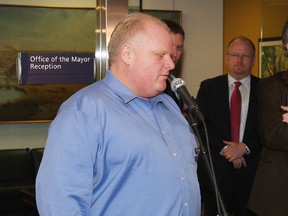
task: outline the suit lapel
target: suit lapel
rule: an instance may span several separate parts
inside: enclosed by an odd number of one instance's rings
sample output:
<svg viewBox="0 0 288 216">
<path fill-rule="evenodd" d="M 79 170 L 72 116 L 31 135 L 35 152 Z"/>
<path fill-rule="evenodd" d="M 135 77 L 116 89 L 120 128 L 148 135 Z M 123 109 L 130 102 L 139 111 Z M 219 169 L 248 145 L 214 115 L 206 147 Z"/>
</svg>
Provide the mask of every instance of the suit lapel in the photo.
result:
<svg viewBox="0 0 288 216">
<path fill-rule="evenodd" d="M 221 105 L 223 109 L 222 109 L 223 111 L 218 115 L 222 115 L 223 123 L 222 122 L 223 128 L 223 133 L 225 133 L 225 137 L 230 137 L 230 114 L 229 99 L 229 95 L 228 80 L 228 76 L 227 74 L 223 76 L 222 75 L 222 79 L 220 79 L 219 86 L 219 100 L 221 100 Z"/>
</svg>

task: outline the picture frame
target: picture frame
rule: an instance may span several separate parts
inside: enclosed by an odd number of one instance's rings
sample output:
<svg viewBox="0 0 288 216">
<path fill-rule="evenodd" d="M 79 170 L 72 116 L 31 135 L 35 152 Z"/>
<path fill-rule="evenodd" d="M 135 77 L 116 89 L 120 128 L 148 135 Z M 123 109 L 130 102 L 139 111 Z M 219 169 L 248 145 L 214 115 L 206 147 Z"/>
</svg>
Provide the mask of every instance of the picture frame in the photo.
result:
<svg viewBox="0 0 288 216">
<path fill-rule="evenodd" d="M 270 76 L 278 72 L 287 70 L 288 68 L 288 59 L 285 57 L 282 42 L 282 38 L 280 37 L 273 37 L 271 38 L 265 38 L 259 39 L 259 77 L 261 78 L 265 78 Z"/>
<path fill-rule="evenodd" d="M 95 52 L 96 40 L 95 36 L 96 22 L 95 15 L 96 11 L 95 8 L 83 8 L 32 6 L 13 5 L 0 5 L 0 25 L 1 29 L 0 42 L 0 123 L 48 122 L 50 122 L 54 119 L 61 104 L 73 94 L 82 88 L 88 85 L 88 83 L 60 84 L 31 84 L 23 85 L 18 82 L 16 72 L 16 61 L 18 53 L 23 52 L 64 53 L 80 53 L 84 52 L 91 53 Z"/>
</svg>

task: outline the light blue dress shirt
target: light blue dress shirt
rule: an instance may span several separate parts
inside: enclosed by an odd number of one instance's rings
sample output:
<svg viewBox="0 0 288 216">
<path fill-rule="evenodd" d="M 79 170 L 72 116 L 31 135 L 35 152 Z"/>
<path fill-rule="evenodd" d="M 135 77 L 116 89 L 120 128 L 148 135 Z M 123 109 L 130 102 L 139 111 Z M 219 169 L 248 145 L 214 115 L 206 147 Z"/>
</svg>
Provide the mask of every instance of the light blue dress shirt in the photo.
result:
<svg viewBox="0 0 288 216">
<path fill-rule="evenodd" d="M 79 91 L 63 103 L 55 119 L 50 126 L 44 154 L 36 181 L 36 192 L 37 206 L 41 216 L 74 216 L 78 215 L 105 216 L 200 216 L 200 195 L 196 168 L 195 153 L 196 143 L 193 132 L 174 101 L 167 95 L 163 93 L 148 100 L 138 97 L 118 81 L 114 75 L 108 70 L 105 78 Z"/>
</svg>

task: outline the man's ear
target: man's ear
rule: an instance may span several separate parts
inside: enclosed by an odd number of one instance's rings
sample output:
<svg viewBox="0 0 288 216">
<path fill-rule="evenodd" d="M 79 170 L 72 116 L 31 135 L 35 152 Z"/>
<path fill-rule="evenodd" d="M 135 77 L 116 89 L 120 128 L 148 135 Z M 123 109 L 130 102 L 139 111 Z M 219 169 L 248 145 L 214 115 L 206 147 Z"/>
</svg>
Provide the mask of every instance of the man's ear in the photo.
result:
<svg viewBox="0 0 288 216">
<path fill-rule="evenodd" d="M 126 64 L 130 64 L 131 58 L 131 48 L 129 44 L 125 43 L 121 46 L 120 53 L 120 54 L 122 61 Z"/>
</svg>

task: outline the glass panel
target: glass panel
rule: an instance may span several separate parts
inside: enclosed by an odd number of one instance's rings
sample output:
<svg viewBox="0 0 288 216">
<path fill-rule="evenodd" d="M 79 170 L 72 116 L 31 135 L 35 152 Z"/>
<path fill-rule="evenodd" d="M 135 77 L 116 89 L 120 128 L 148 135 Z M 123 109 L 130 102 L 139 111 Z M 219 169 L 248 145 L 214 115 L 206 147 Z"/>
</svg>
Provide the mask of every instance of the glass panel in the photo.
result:
<svg viewBox="0 0 288 216">
<path fill-rule="evenodd" d="M 55 116 L 60 104 L 75 92 L 88 84 L 68 84 L 22 85 L 18 83 L 16 72 L 16 61 L 18 52 L 57 53 L 80 53 L 85 52 L 94 54 L 95 50 L 95 31 L 96 27 L 95 12 L 95 8 L 65 8 L 14 6 L 2 5 L 0 8 L 0 26 L 1 30 L 0 39 L 0 122 L 29 121 L 51 121 Z"/>
</svg>

